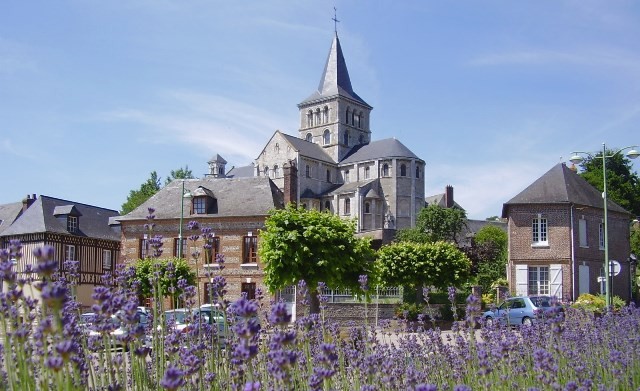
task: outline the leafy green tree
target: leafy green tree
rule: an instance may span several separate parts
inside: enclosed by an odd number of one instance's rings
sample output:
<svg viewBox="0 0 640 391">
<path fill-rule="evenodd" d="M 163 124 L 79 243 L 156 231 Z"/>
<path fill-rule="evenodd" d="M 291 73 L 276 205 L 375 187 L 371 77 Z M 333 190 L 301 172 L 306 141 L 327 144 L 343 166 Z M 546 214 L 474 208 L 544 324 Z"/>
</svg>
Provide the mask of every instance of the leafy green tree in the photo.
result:
<svg viewBox="0 0 640 391">
<path fill-rule="evenodd" d="M 465 211 L 457 208 L 445 208 L 435 205 L 430 205 L 420 210 L 418 215 L 415 228 L 411 228 L 399 230 L 395 237 L 397 241 L 430 242 L 445 241 L 457 243 L 458 236 L 466 224 L 466 215 Z"/>
<path fill-rule="evenodd" d="M 158 281 L 160 290 L 160 296 L 165 297 L 170 296 L 173 304 L 182 291 L 178 287 L 178 280 L 185 279 L 189 285 L 194 285 L 196 274 L 191 269 L 187 261 L 179 258 L 165 259 L 146 258 L 138 260 L 134 265 L 135 272 L 134 279 L 138 281 L 139 285 L 139 295 L 144 298 L 152 297 L 156 282 L 155 281 L 156 272 L 159 277 Z M 170 273 L 168 266 L 170 261 L 173 265 L 173 273 Z"/>
<path fill-rule="evenodd" d="M 611 156 L 616 150 L 607 150 L 606 155 L 611 157 L 606 157 L 607 181 L 607 194 L 609 198 L 636 216 L 640 216 L 640 179 L 637 173 L 632 171 L 632 165 L 630 160 L 621 153 Z M 587 157 L 580 165 L 581 171 L 580 175 L 592 185 L 603 192 L 603 165 L 602 153 L 600 152 L 594 157 Z"/>
<path fill-rule="evenodd" d="M 419 288 L 423 286 L 433 286 L 440 289 L 445 289 L 450 286 L 460 286 L 467 282 L 471 266 L 470 260 L 452 243 L 440 241 L 431 243 L 397 242 L 384 246 L 377 252 L 376 271 L 381 284 L 388 286 L 396 286 L 400 285 L 415 288 Z"/>
<path fill-rule="evenodd" d="M 491 292 L 491 285 L 499 279 L 506 278 L 507 250 L 508 237 L 506 232 L 499 227 L 492 225 L 486 225 L 477 232 L 470 247 L 464 249 L 465 254 L 468 256 L 472 263 L 472 273 L 475 274 L 477 284 L 481 286 L 483 294 Z"/>
<path fill-rule="evenodd" d="M 161 182 L 156 171 L 152 171 L 149 178 L 142 184 L 138 190 L 131 190 L 127 198 L 126 202 L 122 204 L 120 213 L 124 215 L 132 211 L 139 206 L 156 193 L 161 187 Z"/>
<path fill-rule="evenodd" d="M 370 239 L 355 237 L 356 227 L 352 220 L 344 220 L 337 216 L 329 213 L 301 208 L 289 204 L 285 209 L 273 210 L 265 221 L 265 229 L 260 232 L 261 242 L 258 250 L 260 258 L 265 264 L 265 284 L 271 292 L 298 283 L 301 279 L 307 283 L 311 297 L 311 312 L 315 313 L 319 312 L 319 303 L 317 297 L 317 282 L 323 282 L 332 288 L 349 288 L 358 289 L 358 277 L 363 274 L 371 274 L 374 253 L 370 246 Z"/>
<path fill-rule="evenodd" d="M 184 168 L 180 168 L 176 170 L 171 170 L 170 175 L 170 176 L 166 178 L 165 182 L 165 186 L 171 182 L 176 179 L 193 179 L 194 177 L 191 170 L 187 167 L 189 166 L 187 164 Z"/>
</svg>

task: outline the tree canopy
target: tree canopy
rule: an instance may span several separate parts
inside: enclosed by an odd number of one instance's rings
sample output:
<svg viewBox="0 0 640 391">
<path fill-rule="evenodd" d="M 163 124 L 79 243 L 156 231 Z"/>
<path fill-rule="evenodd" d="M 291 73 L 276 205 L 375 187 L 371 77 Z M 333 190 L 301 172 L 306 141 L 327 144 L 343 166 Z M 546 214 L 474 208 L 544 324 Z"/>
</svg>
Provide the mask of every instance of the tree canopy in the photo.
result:
<svg viewBox="0 0 640 391">
<path fill-rule="evenodd" d="M 483 292 L 490 292 L 492 284 L 499 279 L 506 278 L 507 250 L 508 237 L 506 232 L 499 227 L 492 225 L 486 225 L 479 230 L 473 239 L 470 247 L 466 247 L 464 251 L 472 263 L 472 274 L 475 275 L 476 283 L 481 286 Z"/>
<path fill-rule="evenodd" d="M 272 211 L 266 220 L 264 229 L 260 233 L 261 240 L 259 248 L 259 257 L 265 265 L 265 284 L 271 292 L 297 283 L 301 280 L 306 281 L 313 300 L 318 282 L 325 282 L 329 288 L 352 288 L 357 289 L 359 276 L 371 272 L 374 255 L 369 239 L 355 237 L 356 227 L 354 221 L 342 219 L 338 216 L 325 212 L 300 208 L 290 204 L 284 209 Z M 318 311 L 312 304 L 312 312 Z"/>
<path fill-rule="evenodd" d="M 471 266 L 470 260 L 452 243 L 440 241 L 431 243 L 397 242 L 384 246 L 378 250 L 376 264 L 376 271 L 381 284 L 388 286 L 396 286 L 400 285 L 416 288 L 423 286 L 433 286 L 440 289 L 445 289 L 450 286 L 460 286 L 467 282 Z"/>
<path fill-rule="evenodd" d="M 179 258 L 165 259 L 146 258 L 138 260 L 134 265 L 135 272 L 134 279 L 139 282 L 139 294 L 143 297 L 152 297 L 155 284 L 154 280 L 157 272 L 159 276 L 160 297 L 172 296 L 174 298 L 181 293 L 177 283 L 179 279 L 185 279 L 189 285 L 195 285 L 195 272 L 192 271 L 187 261 Z M 173 271 L 168 267 L 170 262 L 173 266 Z"/>
<path fill-rule="evenodd" d="M 466 214 L 464 210 L 456 208 L 444 208 L 437 205 L 430 205 L 420 210 L 416 222 L 416 227 L 399 230 L 396 235 L 396 240 L 401 241 L 423 242 L 427 241 L 430 242 L 445 241 L 457 243 L 458 236 L 466 224 Z"/>
<path fill-rule="evenodd" d="M 155 194 L 161 189 L 161 180 L 156 171 L 152 171 L 149 178 L 142 184 L 138 190 L 131 190 L 127 199 L 122 205 L 120 213 L 123 215 L 131 212 Z M 170 176 L 165 181 L 165 185 L 176 179 L 190 179 L 194 178 L 190 169 L 186 165 L 185 168 L 180 168 L 176 170 L 172 170 Z"/>
<path fill-rule="evenodd" d="M 640 216 L 640 179 L 637 173 L 633 172 L 631 161 L 621 153 L 614 154 L 617 150 L 606 150 L 606 156 L 607 194 L 609 198 L 630 212 L 635 216 Z M 587 157 L 580 165 L 581 171 L 580 175 L 592 185 L 603 192 L 603 166 L 602 151 L 593 157 Z"/>
</svg>

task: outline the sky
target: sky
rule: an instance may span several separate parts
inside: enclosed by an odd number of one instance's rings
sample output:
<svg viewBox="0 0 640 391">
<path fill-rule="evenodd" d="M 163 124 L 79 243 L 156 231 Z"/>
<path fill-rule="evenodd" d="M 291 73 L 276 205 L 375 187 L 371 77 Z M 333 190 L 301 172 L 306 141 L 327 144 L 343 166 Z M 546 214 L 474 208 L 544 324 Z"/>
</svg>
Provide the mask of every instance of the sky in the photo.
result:
<svg viewBox="0 0 640 391">
<path fill-rule="evenodd" d="M 334 33 L 334 6 L 337 10 L 337 30 L 355 92 L 374 108 L 371 115 L 372 140 L 395 137 L 426 162 L 425 196 L 443 193 L 446 185 L 454 186 L 454 198 L 474 220 L 501 214 L 502 206 L 559 162 L 567 161 L 573 151 L 599 152 L 603 144 L 616 149 L 640 143 L 640 1 L 378 1 L 374 0 L 298 1 L 257 0 L 235 1 L 158 0 L 101 1 L 95 0 L 35 0 L 0 2 L 0 204 L 16 202 L 33 193 L 119 210 L 132 189 L 137 189 L 155 170 L 164 180 L 172 170 L 187 166 L 197 178 L 208 172 L 207 161 L 218 153 L 228 161 L 228 167 L 250 165 L 276 130 L 298 136 L 299 113 L 297 106 L 317 88 Z"/>
</svg>

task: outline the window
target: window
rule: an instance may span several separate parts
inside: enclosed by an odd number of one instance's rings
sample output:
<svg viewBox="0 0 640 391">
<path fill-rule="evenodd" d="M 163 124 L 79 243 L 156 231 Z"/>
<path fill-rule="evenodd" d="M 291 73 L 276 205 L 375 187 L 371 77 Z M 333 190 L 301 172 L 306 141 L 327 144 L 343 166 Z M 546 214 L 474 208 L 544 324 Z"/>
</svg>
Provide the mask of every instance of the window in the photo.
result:
<svg viewBox="0 0 640 391">
<path fill-rule="evenodd" d="M 331 202 L 327 200 L 326 202 L 325 200 L 324 209 L 327 211 L 331 211 Z"/>
<path fill-rule="evenodd" d="M 348 198 L 344 200 L 344 214 L 346 215 L 350 215 L 351 211 L 350 210 L 350 199 Z"/>
<path fill-rule="evenodd" d="M 326 106 L 325 106 L 322 113 L 322 123 L 324 124 L 329 122 L 328 118 L 329 108 Z"/>
<path fill-rule="evenodd" d="M 207 210 L 206 205 L 206 197 L 195 197 L 193 200 L 193 208 L 194 214 L 206 214 Z M 267 172 L 267 168 L 265 168 L 265 176 Z"/>
<path fill-rule="evenodd" d="M 311 176 L 311 172 L 310 167 L 311 166 L 307 165 L 305 167 L 305 176 L 308 178 L 312 177 Z"/>
<path fill-rule="evenodd" d="M 540 216 L 542 215 L 538 215 L 538 217 L 533 219 L 532 226 L 532 241 L 534 246 L 537 245 L 545 246 L 548 245 L 547 234 L 547 219 Z"/>
<path fill-rule="evenodd" d="M 256 283 L 252 283 L 250 282 L 248 283 L 246 282 L 241 284 L 241 293 L 246 293 L 246 299 L 251 300 L 255 299 L 256 297 Z"/>
<path fill-rule="evenodd" d="M 369 202 L 365 202 L 364 207 L 364 212 L 365 214 L 369 214 L 371 213 L 370 208 L 370 204 Z"/>
<path fill-rule="evenodd" d="M 103 270 L 111 270 L 113 269 L 112 260 L 112 251 L 107 249 L 103 249 Z"/>
<path fill-rule="evenodd" d="M 174 257 L 181 258 L 185 258 L 185 252 L 187 248 L 187 239 L 183 237 L 182 240 L 182 245 L 180 248 L 180 239 L 175 237 L 174 242 L 174 254 L 173 252 Z"/>
<path fill-rule="evenodd" d="M 362 128 L 362 124 L 363 120 L 362 122 L 363 113 L 361 112 L 360 112 L 357 117 L 357 126 L 358 128 Z"/>
<path fill-rule="evenodd" d="M 323 144 L 325 145 L 329 145 L 331 141 L 330 133 L 328 129 L 325 129 L 324 133 L 323 134 Z"/>
<path fill-rule="evenodd" d="M 145 237 L 146 238 L 140 239 L 139 248 L 139 259 L 144 259 L 148 258 L 150 254 L 149 250 L 150 250 L 149 242 L 147 238 Z"/>
<path fill-rule="evenodd" d="M 311 142 L 312 142 L 313 137 L 311 133 L 307 133 L 306 137 L 306 141 Z"/>
<path fill-rule="evenodd" d="M 320 110 L 318 107 L 315 112 L 314 120 L 314 124 L 317 125 L 321 124 Z"/>
<path fill-rule="evenodd" d="M 249 235 L 244 237 L 243 246 L 243 256 L 242 263 L 257 263 L 257 251 L 258 237 Z"/>
<path fill-rule="evenodd" d="M 347 108 L 346 113 L 346 124 L 349 124 L 349 120 L 351 115 L 351 111 L 350 108 Z"/>
<path fill-rule="evenodd" d="M 313 125 L 313 113 L 310 109 L 307 114 L 307 127 L 312 127 Z"/>
<path fill-rule="evenodd" d="M 549 276 L 549 266 L 543 266 L 531 267 L 531 265 L 528 269 L 528 295 L 549 295 L 550 291 Z"/>
<path fill-rule="evenodd" d="M 406 176 L 406 172 L 407 172 L 406 166 L 405 164 L 401 164 L 400 169 L 400 176 L 404 177 Z"/>
<path fill-rule="evenodd" d="M 389 165 L 386 163 L 384 163 L 382 169 L 382 176 L 384 177 L 388 177 L 389 175 Z"/>
<path fill-rule="evenodd" d="M 349 133 L 350 132 L 346 131 L 345 132 L 343 135 L 343 144 L 346 146 L 350 145 L 349 144 Z"/>
<path fill-rule="evenodd" d="M 274 147 L 274 151 L 277 155 L 278 154 L 280 149 L 279 147 L 279 143 L 276 143 Z"/>
<path fill-rule="evenodd" d="M 326 171 L 326 181 L 330 183 L 331 183 L 331 176 L 330 171 L 328 168 Z"/>
<path fill-rule="evenodd" d="M 369 179 L 370 177 L 370 167 L 368 166 L 366 166 L 364 170 L 364 177 L 365 179 Z"/>
<path fill-rule="evenodd" d="M 605 246 L 605 242 L 604 238 L 605 234 L 604 227 L 604 223 L 600 223 L 599 226 L 599 248 L 600 250 L 604 250 Z"/>
<path fill-rule="evenodd" d="M 278 178 L 280 176 L 279 169 L 278 165 L 274 165 L 273 172 L 273 176 L 274 178 Z"/>
<path fill-rule="evenodd" d="M 350 172 L 349 170 L 345 170 L 344 175 L 344 182 L 347 183 L 350 181 Z"/>
<path fill-rule="evenodd" d="M 269 177 L 269 167 L 266 167 L 265 165 L 264 170 L 264 175 L 265 177 Z"/>
<path fill-rule="evenodd" d="M 580 218 L 579 221 L 579 246 L 582 247 L 588 247 L 587 234 L 587 222 L 584 218 Z"/>
<path fill-rule="evenodd" d="M 205 262 L 207 264 L 215 263 L 217 254 L 219 254 L 220 238 L 216 236 L 208 238 L 209 242 L 204 246 L 204 250 Z"/>
<path fill-rule="evenodd" d="M 65 245 L 65 261 L 75 261 L 76 259 L 76 249 L 75 245 Z"/>
<path fill-rule="evenodd" d="M 352 111 L 351 116 L 351 124 L 354 125 L 356 124 L 355 119 L 356 119 L 356 115 L 355 111 L 356 110 Z"/>
<path fill-rule="evenodd" d="M 420 178 L 420 169 L 417 165 L 416 167 L 415 176 L 416 178 Z"/>
<path fill-rule="evenodd" d="M 71 233 L 73 233 L 77 232 L 78 226 L 78 217 L 76 216 L 69 216 L 71 215 L 67 216 L 67 231 Z"/>
</svg>

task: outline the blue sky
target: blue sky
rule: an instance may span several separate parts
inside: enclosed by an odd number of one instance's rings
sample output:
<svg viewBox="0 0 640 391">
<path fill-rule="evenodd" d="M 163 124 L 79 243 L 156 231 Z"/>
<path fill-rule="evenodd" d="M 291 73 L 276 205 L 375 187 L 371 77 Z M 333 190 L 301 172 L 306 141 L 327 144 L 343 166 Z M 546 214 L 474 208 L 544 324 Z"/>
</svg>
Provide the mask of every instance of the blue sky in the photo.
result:
<svg viewBox="0 0 640 391">
<path fill-rule="evenodd" d="M 131 189 L 137 189 L 154 169 L 163 179 L 174 169 L 187 165 L 197 177 L 207 172 L 207 160 L 217 153 L 237 167 L 251 163 L 276 129 L 297 136 L 298 104 L 316 89 L 333 36 L 333 6 L 338 7 L 338 32 L 355 92 L 374 107 L 371 122 L 373 140 L 396 137 L 426 162 L 426 195 L 442 193 L 446 185 L 454 185 L 455 197 L 473 219 L 499 215 L 503 204 L 575 150 L 597 152 L 604 142 L 614 148 L 640 143 L 640 2 L 630 1 L 356 1 L 185 1 L 181 0 L 63 1 L 9 1 L 0 3 L 0 151 L 3 173 L 0 188 L 0 204 L 19 201 L 28 194 L 42 194 L 119 210 Z"/>
</svg>

